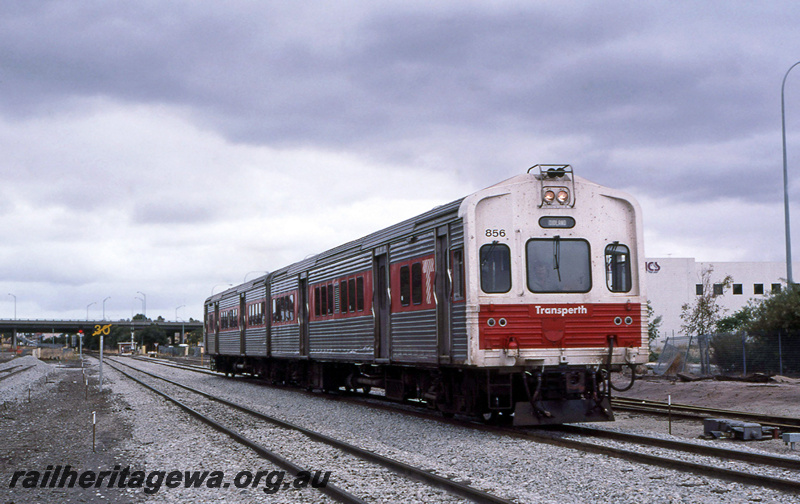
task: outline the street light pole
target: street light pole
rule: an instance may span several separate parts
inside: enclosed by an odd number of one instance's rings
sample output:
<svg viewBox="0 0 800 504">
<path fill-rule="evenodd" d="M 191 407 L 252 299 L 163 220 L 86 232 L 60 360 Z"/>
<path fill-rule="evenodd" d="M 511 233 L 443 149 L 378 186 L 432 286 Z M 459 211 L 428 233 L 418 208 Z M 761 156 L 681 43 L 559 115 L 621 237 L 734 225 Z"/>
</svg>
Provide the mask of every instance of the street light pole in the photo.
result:
<svg viewBox="0 0 800 504">
<path fill-rule="evenodd" d="M 781 90 L 781 108 L 782 130 L 783 162 L 784 196 L 785 225 L 786 258 L 787 280 L 787 285 L 790 289 L 793 284 L 791 248 L 790 225 L 788 186 L 787 154 L 786 143 L 785 106 L 785 83 L 790 71 L 800 64 L 799 60 L 788 69 L 783 79 Z"/>
<path fill-rule="evenodd" d="M 137 292 L 137 293 L 142 295 L 143 297 L 143 313 L 145 320 L 147 319 L 146 314 L 146 294 L 142 292 L 138 291 Z"/>
<path fill-rule="evenodd" d="M 215 289 L 220 286 L 224 286 L 231 287 L 232 285 L 232 283 L 228 283 L 226 284 L 218 284 L 213 287 L 212 288 L 211 294 L 213 297 L 214 291 Z"/>
<path fill-rule="evenodd" d="M 245 276 L 243 282 L 244 284 L 247 280 L 247 278 L 250 274 L 255 273 L 263 273 L 265 274 L 269 272 L 265 271 L 249 271 Z"/>
<path fill-rule="evenodd" d="M 106 319 L 105 312 L 105 302 L 112 297 L 109 297 L 111 296 L 107 297 L 103 300 L 103 321 L 107 320 Z"/>
<path fill-rule="evenodd" d="M 14 327 L 12 337 L 12 349 L 16 351 L 17 345 L 17 329 L 18 328 Z M 14 300 L 14 319 L 16 322 L 17 318 L 17 308 L 16 310 L 17 303 L 17 299 L 15 295 L 11 293 L 7 294 L 15 299 Z"/>
<path fill-rule="evenodd" d="M 182 323 L 181 334 L 179 344 L 183 344 L 184 342 L 184 327 L 183 323 Z M 175 316 L 176 322 L 178 319 L 178 309 L 185 307 L 186 306 L 185 304 L 175 308 Z M 184 322 L 183 321 L 181 318 L 182 322 Z"/>
<path fill-rule="evenodd" d="M 89 319 L 89 307 L 93 305 L 97 304 L 97 302 L 93 302 L 89 304 L 88 304 L 86 308 L 86 313 L 87 313 L 86 317 L 86 321 L 90 320 Z"/>
</svg>

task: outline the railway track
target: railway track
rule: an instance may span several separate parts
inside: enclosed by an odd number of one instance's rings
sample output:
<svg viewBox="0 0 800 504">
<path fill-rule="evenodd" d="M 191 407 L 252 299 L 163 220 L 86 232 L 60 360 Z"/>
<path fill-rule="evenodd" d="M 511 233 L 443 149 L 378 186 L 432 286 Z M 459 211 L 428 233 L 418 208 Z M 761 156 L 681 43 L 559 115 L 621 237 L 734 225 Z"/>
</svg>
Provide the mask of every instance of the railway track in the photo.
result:
<svg viewBox="0 0 800 504">
<path fill-rule="evenodd" d="M 630 398 L 613 398 L 612 407 L 617 410 L 654 414 L 662 416 L 671 415 L 675 417 L 698 420 L 709 417 L 716 418 L 726 418 L 759 423 L 766 426 L 777 427 L 783 431 L 800 431 L 800 418 L 787 417 L 711 408 L 675 403 L 670 404 L 663 402 Z"/>
<path fill-rule="evenodd" d="M 744 484 L 771 488 L 785 492 L 800 493 L 800 459 L 719 447 L 708 443 L 696 443 L 577 425 L 567 425 L 542 429 L 522 429 L 482 424 L 469 420 L 443 418 L 435 413 L 403 408 L 403 413 L 441 422 L 493 432 L 497 434 L 621 459 Z M 370 395 L 367 404 L 371 407 L 398 412 L 398 403 Z M 364 397 L 325 394 L 321 396 L 329 400 L 355 402 L 364 407 Z M 788 477 L 779 477 L 763 474 L 764 470 L 791 471 Z M 220 375 L 213 372 L 188 368 L 172 363 L 165 363 L 150 359 L 149 361 L 168 366 Z M 705 458 L 703 462 L 692 462 L 685 459 L 689 454 Z M 663 454 L 663 450 L 669 450 L 669 454 Z"/>
<path fill-rule="evenodd" d="M 177 405 L 183 410 L 219 431 L 228 435 L 277 465 L 294 474 L 306 470 L 281 455 L 276 451 L 262 445 L 227 427 L 199 410 L 204 407 L 191 406 L 158 388 L 148 384 L 118 367 L 124 366 L 137 372 L 213 402 L 218 405 L 226 405 L 226 420 L 230 421 L 230 410 L 234 409 L 260 421 L 268 423 L 278 428 L 300 433 L 315 442 L 319 442 L 373 464 L 377 464 L 403 477 L 423 482 L 427 485 L 443 490 L 453 495 L 481 503 L 508 504 L 513 502 L 465 484 L 433 474 L 426 470 L 365 450 L 353 445 L 271 416 L 225 399 L 199 390 L 113 359 L 107 359 L 107 362 L 113 362 L 112 367 L 122 374 Z M 364 501 L 352 494 L 334 485 L 319 489 L 340 502 L 359 503 Z M 199 370 L 190 368 L 193 372 Z"/>
<path fill-rule="evenodd" d="M 10 377 L 28 370 L 34 367 L 33 365 L 22 367 L 22 365 L 17 365 L 5 369 L 0 372 L 0 381 L 1 381 Z M 22 369 L 16 369 L 20 367 Z"/>
</svg>

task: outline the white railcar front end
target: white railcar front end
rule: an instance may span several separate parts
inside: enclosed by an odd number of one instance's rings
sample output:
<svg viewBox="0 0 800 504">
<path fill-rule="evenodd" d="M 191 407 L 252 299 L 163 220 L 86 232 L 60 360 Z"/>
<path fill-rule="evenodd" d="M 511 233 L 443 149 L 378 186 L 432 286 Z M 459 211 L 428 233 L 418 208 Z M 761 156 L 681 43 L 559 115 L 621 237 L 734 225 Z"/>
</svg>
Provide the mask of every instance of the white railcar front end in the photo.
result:
<svg viewBox="0 0 800 504">
<path fill-rule="evenodd" d="M 547 414 L 580 420 L 588 397 L 607 394 L 609 371 L 624 365 L 633 366 L 648 361 L 646 296 L 639 266 L 643 261 L 642 222 L 639 204 L 627 193 L 601 186 L 574 175 L 570 166 L 536 166 L 528 172 L 470 195 L 462 203 L 459 211 L 464 223 L 466 264 L 468 363 L 477 367 L 519 369 L 534 377 L 527 386 L 540 391 L 540 397 L 531 397 L 530 404 L 515 407 L 515 423 L 546 423 Z M 607 400 L 599 409 L 608 409 Z"/>
</svg>

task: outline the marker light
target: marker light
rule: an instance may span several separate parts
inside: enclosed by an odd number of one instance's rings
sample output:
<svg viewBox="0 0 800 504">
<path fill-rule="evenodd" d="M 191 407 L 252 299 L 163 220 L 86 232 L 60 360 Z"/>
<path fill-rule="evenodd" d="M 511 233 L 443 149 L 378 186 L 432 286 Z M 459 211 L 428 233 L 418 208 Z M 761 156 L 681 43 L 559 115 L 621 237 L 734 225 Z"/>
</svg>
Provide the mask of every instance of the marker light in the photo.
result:
<svg viewBox="0 0 800 504">
<path fill-rule="evenodd" d="M 569 199 L 569 193 L 565 190 L 560 190 L 558 193 L 557 198 L 558 202 L 563 205 L 567 203 Z"/>
<path fill-rule="evenodd" d="M 543 198 L 545 203 L 550 204 L 553 202 L 556 196 L 553 190 L 547 190 L 545 193 Z"/>
</svg>

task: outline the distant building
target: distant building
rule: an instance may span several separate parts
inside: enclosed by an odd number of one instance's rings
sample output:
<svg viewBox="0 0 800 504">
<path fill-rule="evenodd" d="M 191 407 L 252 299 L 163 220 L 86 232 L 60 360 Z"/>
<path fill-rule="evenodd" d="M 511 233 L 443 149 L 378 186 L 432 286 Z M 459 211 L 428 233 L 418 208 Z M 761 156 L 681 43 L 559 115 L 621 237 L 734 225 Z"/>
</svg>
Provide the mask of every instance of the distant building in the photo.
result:
<svg viewBox="0 0 800 504">
<path fill-rule="evenodd" d="M 654 311 L 654 316 L 662 316 L 662 323 L 659 328 L 661 343 L 667 337 L 683 335 L 681 329 L 681 307 L 687 303 L 693 305 L 698 295 L 703 293 L 702 272 L 710 267 L 714 268 L 711 274 L 711 288 L 716 290 L 719 295 L 717 302 L 725 311 L 724 316 L 731 315 L 748 304 L 750 299 L 764 299 L 774 292 L 786 287 L 786 262 L 697 262 L 692 258 L 647 258 L 645 262 L 645 277 L 647 296 Z M 721 283 L 728 274 L 732 277 L 732 284 L 724 288 Z M 800 271 L 800 263 L 793 263 L 793 271 Z"/>
</svg>

